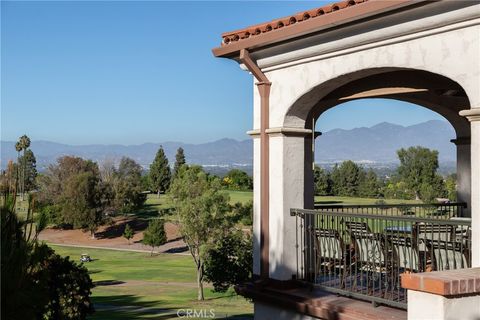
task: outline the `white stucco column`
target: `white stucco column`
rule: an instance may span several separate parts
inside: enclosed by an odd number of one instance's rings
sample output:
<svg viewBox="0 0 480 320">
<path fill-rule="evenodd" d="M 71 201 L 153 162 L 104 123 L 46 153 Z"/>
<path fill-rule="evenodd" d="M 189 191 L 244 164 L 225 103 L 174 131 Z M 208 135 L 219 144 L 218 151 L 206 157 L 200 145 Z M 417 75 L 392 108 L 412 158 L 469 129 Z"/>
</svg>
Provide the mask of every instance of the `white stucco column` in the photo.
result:
<svg viewBox="0 0 480 320">
<path fill-rule="evenodd" d="M 480 267 L 480 107 L 461 111 L 460 115 L 465 116 L 471 123 L 471 206 L 472 228 L 472 267 Z"/>
<path fill-rule="evenodd" d="M 298 128 L 272 128 L 268 130 L 270 137 L 270 210 L 269 233 L 270 253 L 269 257 L 270 267 L 270 277 L 279 280 L 290 280 L 297 272 L 296 231 L 295 218 L 290 215 L 290 208 L 313 208 L 313 190 L 311 152 L 311 130 Z"/>
</svg>

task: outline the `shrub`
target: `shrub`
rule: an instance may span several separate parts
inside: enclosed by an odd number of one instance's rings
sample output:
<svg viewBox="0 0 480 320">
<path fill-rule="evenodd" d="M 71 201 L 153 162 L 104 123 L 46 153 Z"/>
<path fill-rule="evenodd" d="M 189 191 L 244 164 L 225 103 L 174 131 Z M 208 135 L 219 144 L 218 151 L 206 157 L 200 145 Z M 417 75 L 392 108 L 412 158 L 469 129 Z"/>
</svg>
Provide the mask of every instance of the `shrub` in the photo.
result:
<svg viewBox="0 0 480 320">
<path fill-rule="evenodd" d="M 253 250 L 252 237 L 239 231 L 234 231 L 227 234 L 218 240 L 213 247 L 208 250 L 205 262 L 205 279 L 212 283 L 216 292 L 226 292 L 230 286 L 242 283 L 251 278 L 252 274 L 253 256 Z"/>
<path fill-rule="evenodd" d="M 167 239 L 164 227 L 164 222 L 159 219 L 154 219 L 156 220 L 151 220 L 147 228 L 144 233 L 143 243 L 152 247 L 151 256 L 153 253 L 154 247 L 157 247 L 166 243 Z"/>
</svg>

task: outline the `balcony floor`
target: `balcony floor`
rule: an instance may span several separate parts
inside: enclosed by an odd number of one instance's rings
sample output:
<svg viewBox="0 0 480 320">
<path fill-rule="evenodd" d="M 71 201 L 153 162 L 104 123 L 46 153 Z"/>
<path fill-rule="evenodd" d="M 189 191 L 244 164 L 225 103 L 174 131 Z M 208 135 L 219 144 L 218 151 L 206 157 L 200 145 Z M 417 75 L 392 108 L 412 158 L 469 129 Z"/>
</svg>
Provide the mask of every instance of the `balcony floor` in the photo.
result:
<svg viewBox="0 0 480 320">
<path fill-rule="evenodd" d="M 297 312 L 303 314 L 322 319 L 351 320 L 360 320 L 364 319 L 373 320 L 382 320 L 386 319 L 397 320 L 407 320 L 407 311 L 405 310 L 384 306 L 373 307 L 372 303 L 346 297 L 338 296 L 313 287 L 302 287 L 292 283 L 285 284 L 273 283 L 260 283 L 258 282 L 236 287 L 237 292 L 244 296 L 260 302 L 283 307 Z"/>
</svg>

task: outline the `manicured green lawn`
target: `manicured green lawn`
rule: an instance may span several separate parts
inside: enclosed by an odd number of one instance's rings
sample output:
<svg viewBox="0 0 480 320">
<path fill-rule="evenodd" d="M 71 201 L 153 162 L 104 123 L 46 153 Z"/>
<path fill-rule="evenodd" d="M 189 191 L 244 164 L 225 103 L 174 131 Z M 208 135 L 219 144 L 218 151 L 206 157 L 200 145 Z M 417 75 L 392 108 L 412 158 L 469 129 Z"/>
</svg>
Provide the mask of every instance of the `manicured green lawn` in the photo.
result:
<svg viewBox="0 0 480 320">
<path fill-rule="evenodd" d="M 146 202 L 142 209 L 134 213 L 135 216 L 141 218 L 146 218 L 157 217 L 159 213 L 165 212 L 172 207 L 167 195 L 161 194 L 159 198 L 156 194 L 148 194 Z M 253 191 L 240 191 L 224 190 L 229 195 L 231 204 L 238 202 L 245 203 L 253 199 Z"/>
<path fill-rule="evenodd" d="M 318 204 L 347 205 L 371 205 L 376 204 L 374 203 L 380 199 L 372 198 L 346 197 L 331 196 L 315 196 L 315 203 Z M 386 204 L 398 204 L 402 203 L 409 204 L 417 204 L 422 203 L 421 201 L 413 200 L 388 199 L 383 199 Z"/>
<path fill-rule="evenodd" d="M 226 192 L 229 194 L 230 198 L 230 203 L 235 204 L 233 203 L 239 202 L 243 203 L 243 204 L 249 201 L 253 201 L 253 192 L 251 191 L 237 191 L 227 190 Z"/>
<path fill-rule="evenodd" d="M 98 249 L 74 248 L 51 245 L 57 253 L 77 260 L 82 253 L 88 253 L 94 261 L 85 264 L 89 271 L 92 279 L 96 284 L 92 294 L 93 301 L 96 306 L 97 312 L 89 318 L 93 320 L 108 319 L 178 319 L 176 314 L 178 309 L 214 310 L 216 318 L 245 319 L 252 319 L 253 305 L 242 297 L 238 296 L 232 291 L 222 294 L 212 292 L 210 287 L 205 288 L 206 301 L 200 302 L 196 300 L 197 291 L 195 280 L 195 268 L 191 257 L 186 255 L 162 254 L 151 257 L 150 254 Z"/>
</svg>

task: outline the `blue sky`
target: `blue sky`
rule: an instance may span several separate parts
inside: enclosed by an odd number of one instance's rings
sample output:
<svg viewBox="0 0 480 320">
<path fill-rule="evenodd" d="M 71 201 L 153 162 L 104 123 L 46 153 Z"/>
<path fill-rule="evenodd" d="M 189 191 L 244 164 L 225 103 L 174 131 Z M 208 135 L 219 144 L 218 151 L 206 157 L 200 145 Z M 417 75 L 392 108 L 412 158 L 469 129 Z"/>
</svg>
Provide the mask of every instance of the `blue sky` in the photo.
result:
<svg viewBox="0 0 480 320">
<path fill-rule="evenodd" d="M 228 60 L 214 58 L 210 49 L 219 45 L 221 33 L 322 5 L 326 2 L 235 2 L 231 1 L 203 2 L 68 2 L 8 2 L 1 1 L 1 140 L 13 140 L 25 133 L 35 140 L 48 140 L 71 144 L 111 143 L 134 144 L 149 142 L 177 141 L 197 143 L 224 138 L 249 139 L 245 132 L 251 129 L 252 117 L 252 96 L 251 75 L 240 70 L 237 64 Z M 413 105 L 387 100 L 378 99 L 347 103 L 329 111 L 319 119 L 317 128 L 322 131 L 338 128 L 370 126 L 383 121 L 409 125 L 433 119 L 444 119 L 432 112 Z"/>
</svg>

